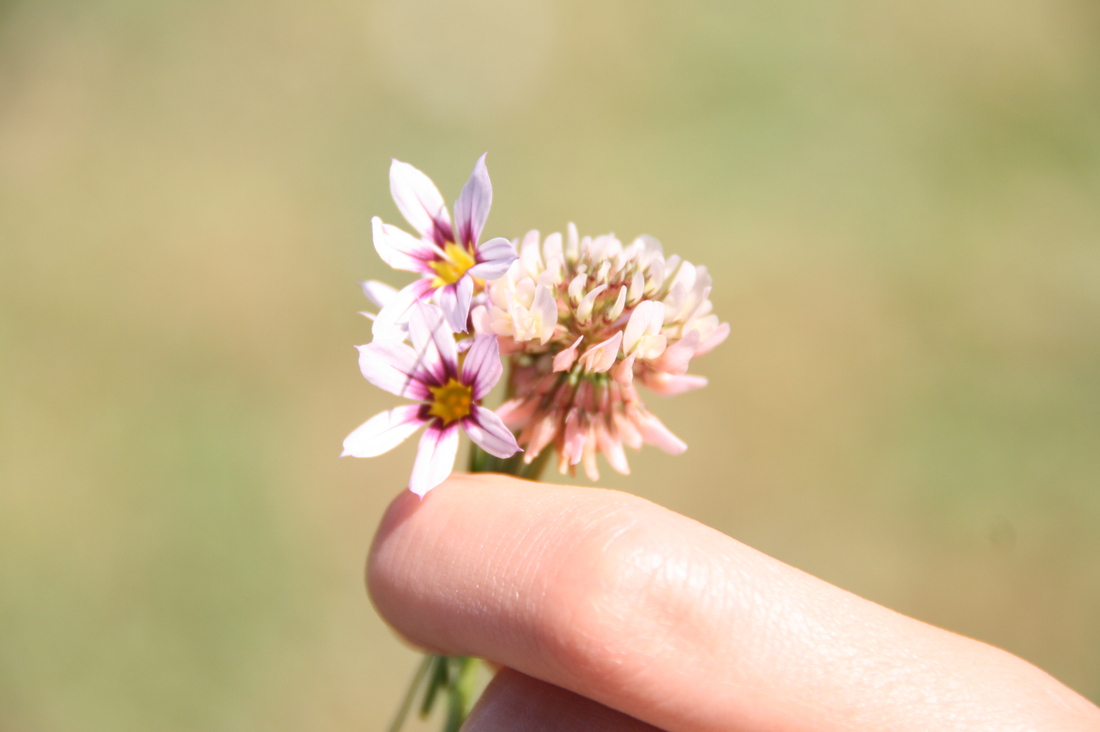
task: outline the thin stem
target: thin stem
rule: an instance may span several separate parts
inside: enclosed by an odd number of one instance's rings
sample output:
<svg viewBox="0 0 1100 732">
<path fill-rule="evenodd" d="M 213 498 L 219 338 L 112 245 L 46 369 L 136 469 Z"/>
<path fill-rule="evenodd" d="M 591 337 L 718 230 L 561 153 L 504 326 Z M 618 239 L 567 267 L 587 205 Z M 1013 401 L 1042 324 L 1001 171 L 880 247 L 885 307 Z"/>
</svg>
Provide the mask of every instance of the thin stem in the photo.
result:
<svg viewBox="0 0 1100 732">
<path fill-rule="evenodd" d="M 446 714 L 444 732 L 458 732 L 472 708 L 475 698 L 477 674 L 481 664 L 479 659 L 471 657 L 450 657 L 427 655 L 423 660 L 394 722 L 387 732 L 398 732 L 405 720 L 420 689 L 425 688 L 419 711 L 421 717 L 426 717 L 431 711 L 441 693 L 446 696 Z M 472 473 L 483 472 L 497 472 L 537 481 L 548 462 L 553 450 L 545 450 L 530 463 L 523 462 L 523 453 L 517 453 L 510 458 L 502 459 L 489 454 L 475 444 L 470 449 L 468 470 Z"/>
<path fill-rule="evenodd" d="M 418 691 L 432 664 L 434 657 L 427 654 L 419 665 L 392 723 L 387 727 L 388 732 L 399 732 L 405 721 L 412 706 Z"/>
<path fill-rule="evenodd" d="M 477 671 L 480 664 L 479 659 L 468 657 L 457 657 L 450 659 L 457 668 L 454 672 L 455 680 L 451 686 L 448 698 L 448 712 L 444 732 L 458 732 L 471 710 L 473 705 Z"/>
</svg>

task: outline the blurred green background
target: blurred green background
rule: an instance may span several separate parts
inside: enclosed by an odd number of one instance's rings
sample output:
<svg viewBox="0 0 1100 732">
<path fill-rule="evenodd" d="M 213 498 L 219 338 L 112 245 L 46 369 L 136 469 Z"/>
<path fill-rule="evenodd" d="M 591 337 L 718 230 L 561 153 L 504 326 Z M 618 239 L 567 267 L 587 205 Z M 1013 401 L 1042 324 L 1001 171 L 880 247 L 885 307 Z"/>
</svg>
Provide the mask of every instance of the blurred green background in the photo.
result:
<svg viewBox="0 0 1100 732">
<path fill-rule="evenodd" d="M 401 221 L 387 190 L 390 155 L 422 167 L 453 201 L 478 155 L 486 149 L 496 195 L 487 235 L 560 230 L 572 219 L 584 233 L 654 234 L 673 252 L 712 269 L 716 310 L 732 324 L 731 339 L 695 367 L 711 379 L 710 389 L 650 405 L 692 447 L 681 459 L 650 450 L 632 458 L 635 476 L 603 480 L 690 515 L 786 561 L 892 608 L 1012 650 L 1100 701 L 1100 7 L 1093 0 L 741 2 L 354 0 L 5 0 L 0 3 L 0 731 L 379 729 L 391 713 L 417 658 L 375 616 L 362 588 L 362 561 L 381 511 L 407 478 L 415 443 L 376 460 L 336 459 L 344 435 L 395 400 L 361 379 L 352 346 L 370 339 L 358 279 L 409 279 L 385 270 L 371 248 L 370 216 Z"/>
</svg>

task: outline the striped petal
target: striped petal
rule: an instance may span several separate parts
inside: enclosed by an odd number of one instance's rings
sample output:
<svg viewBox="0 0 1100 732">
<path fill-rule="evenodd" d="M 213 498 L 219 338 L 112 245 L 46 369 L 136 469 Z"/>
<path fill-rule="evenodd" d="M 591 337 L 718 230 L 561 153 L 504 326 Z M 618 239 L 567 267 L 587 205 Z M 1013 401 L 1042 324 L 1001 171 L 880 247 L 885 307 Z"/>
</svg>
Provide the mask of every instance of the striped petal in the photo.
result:
<svg viewBox="0 0 1100 732">
<path fill-rule="evenodd" d="M 418 359 L 419 368 L 423 370 L 426 381 L 431 381 L 436 384 L 443 384 L 449 378 L 458 376 L 457 351 L 453 333 L 444 320 L 442 311 L 433 305 L 419 301 L 412 306 L 408 324 L 410 341 Z"/>
<path fill-rule="evenodd" d="M 476 401 L 483 399 L 496 384 L 499 380 L 503 372 L 503 368 L 500 356 L 498 339 L 495 335 L 485 334 L 476 336 L 466 355 L 462 368 L 462 382 L 472 387 L 472 398 Z"/>
<path fill-rule="evenodd" d="M 398 407 L 378 414 L 356 429 L 344 440 L 342 456 L 373 457 L 386 453 L 404 441 L 427 421 L 420 416 L 421 405 L 415 404 Z"/>
<path fill-rule="evenodd" d="M 510 457 L 520 450 L 513 433 L 506 427 L 501 419 L 493 412 L 478 405 L 473 405 L 469 416 L 461 421 L 463 428 L 472 441 L 490 454 L 502 459 Z"/>
<path fill-rule="evenodd" d="M 420 441 L 409 485 L 410 490 L 423 498 L 426 493 L 444 481 L 452 473 L 459 443 L 458 422 L 442 429 L 434 425 L 429 425 Z"/>
<path fill-rule="evenodd" d="M 381 309 L 375 318 L 372 333 L 375 340 L 403 340 L 407 337 L 408 323 L 413 305 L 417 302 L 427 297 L 432 291 L 431 280 L 426 277 L 415 281 L 396 293 Z"/>
<path fill-rule="evenodd" d="M 496 237 L 476 246 L 475 256 L 478 262 L 467 271 L 471 276 L 488 281 L 493 281 L 505 275 L 512 263 L 518 258 L 514 247 L 510 241 L 502 237 Z"/>
<path fill-rule="evenodd" d="M 441 246 L 446 242 L 453 240 L 453 232 L 448 212 L 442 195 L 428 176 L 410 164 L 393 160 L 390 169 L 390 183 L 391 193 L 399 210 L 412 227 L 426 239 L 430 240 Z"/>
<path fill-rule="evenodd" d="M 416 238 L 397 227 L 383 223 L 379 217 L 372 217 L 373 240 L 375 249 L 384 262 L 395 269 L 430 274 L 434 274 L 434 270 L 428 264 L 438 258 L 440 252 L 426 241 Z"/>
<path fill-rule="evenodd" d="M 369 280 L 360 283 L 363 293 L 374 305 L 380 309 L 390 302 L 398 293 L 397 289 L 391 286 L 386 283 L 374 280 Z"/>
<path fill-rule="evenodd" d="M 359 366 L 364 377 L 374 385 L 395 395 L 422 401 L 429 397 L 430 393 L 423 381 L 423 374 L 419 367 L 419 358 L 417 352 L 402 342 L 384 340 L 357 347 L 359 352 Z"/>
<path fill-rule="evenodd" d="M 468 274 L 461 277 L 457 282 L 439 288 L 439 305 L 451 330 L 455 333 L 465 333 L 468 329 L 468 318 L 473 294 L 474 284 L 473 279 Z"/>
<path fill-rule="evenodd" d="M 487 219 L 492 199 L 492 189 L 485 161 L 485 153 L 478 160 L 455 205 L 455 221 L 458 237 L 457 242 L 469 247 L 477 242 Z"/>
</svg>

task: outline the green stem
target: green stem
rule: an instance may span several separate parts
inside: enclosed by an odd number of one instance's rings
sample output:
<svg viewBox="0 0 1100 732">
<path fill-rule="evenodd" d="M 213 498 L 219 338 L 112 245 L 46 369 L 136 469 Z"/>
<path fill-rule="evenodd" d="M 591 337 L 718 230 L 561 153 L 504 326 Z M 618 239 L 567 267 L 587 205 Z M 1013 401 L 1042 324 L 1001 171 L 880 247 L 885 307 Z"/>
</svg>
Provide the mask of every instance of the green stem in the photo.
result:
<svg viewBox="0 0 1100 732">
<path fill-rule="evenodd" d="M 435 657 L 426 655 L 420 664 L 407 691 L 399 709 L 391 725 L 387 728 L 389 732 L 399 732 L 405 721 L 414 701 L 416 694 L 428 673 Z"/>
<path fill-rule="evenodd" d="M 441 695 L 446 698 L 446 712 L 444 732 L 458 732 L 475 703 L 476 684 L 480 660 L 472 657 L 453 657 L 426 655 L 420 665 L 397 714 L 387 732 L 399 732 L 404 723 L 421 688 L 425 687 L 418 714 L 423 718 L 429 715 Z M 522 452 L 504 460 L 490 455 L 476 445 L 471 445 L 469 472 L 493 472 L 507 474 L 531 480 L 538 480 L 549 461 L 553 450 L 545 450 L 530 463 L 524 463 Z"/>
</svg>

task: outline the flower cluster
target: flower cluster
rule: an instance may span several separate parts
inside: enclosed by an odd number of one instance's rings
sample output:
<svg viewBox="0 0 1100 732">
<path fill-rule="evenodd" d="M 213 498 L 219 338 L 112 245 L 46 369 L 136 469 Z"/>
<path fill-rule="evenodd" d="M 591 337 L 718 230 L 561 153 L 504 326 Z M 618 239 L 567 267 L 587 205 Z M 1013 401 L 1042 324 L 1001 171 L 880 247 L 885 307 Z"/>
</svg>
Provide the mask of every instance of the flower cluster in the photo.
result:
<svg viewBox="0 0 1100 732">
<path fill-rule="evenodd" d="M 343 455 L 373 457 L 390 451 L 426 424 L 408 487 L 422 497 L 452 472 L 458 447 L 460 427 L 482 449 L 498 458 L 508 458 L 519 450 L 514 436 L 494 413 L 480 404 L 503 374 L 497 338 L 487 334 L 463 340 L 461 354 L 455 335 L 468 331 L 469 309 L 476 290 L 484 288 L 484 280 L 501 276 L 516 258 L 514 246 L 502 237 L 478 244 L 491 203 L 492 190 L 483 155 L 478 161 L 455 206 L 456 226 L 452 226 L 442 195 L 427 176 L 409 164 L 394 160 L 390 171 L 391 193 L 405 219 L 422 235 L 419 240 L 375 217 L 372 221 L 375 247 L 383 261 L 393 267 L 424 275 L 400 291 L 379 282 L 363 282 L 364 293 L 381 309 L 374 318 L 373 343 L 359 347 L 360 368 L 365 378 L 379 388 L 421 403 L 391 409 L 368 420 L 345 439 Z"/>
<path fill-rule="evenodd" d="M 727 338 L 730 328 L 711 312 L 711 278 L 705 269 L 673 256 L 665 257 L 657 239 L 640 237 L 627 246 L 612 235 L 580 238 L 572 223 L 566 235 L 529 232 L 520 243 L 498 237 L 479 244 L 493 193 L 482 155 L 456 203 L 452 225 L 443 198 L 427 176 L 406 163 L 394 161 L 390 170 L 391 190 L 399 209 L 420 238 L 373 218 L 374 246 L 386 264 L 422 275 L 401 291 L 375 280 L 363 284 L 364 293 L 378 307 L 371 344 L 359 347 L 363 375 L 380 388 L 421 402 L 381 413 L 357 429 L 345 441 L 345 454 L 369 458 L 391 449 L 426 424 L 409 487 L 422 496 L 452 472 L 461 427 L 482 450 L 503 460 L 524 449 L 523 460 L 530 464 L 551 447 L 557 452 L 559 471 L 572 473 L 580 463 L 590 479 L 598 479 L 596 455 L 602 452 L 615 471 L 629 472 L 623 446 L 639 449 L 646 442 L 677 455 L 687 447 L 648 410 L 636 390 L 639 384 L 661 395 L 676 394 L 705 386 L 705 378 L 687 373 L 691 358 L 706 353 Z M 501 354 L 509 359 L 506 402 L 494 413 L 480 404 L 502 374 Z"/>
<path fill-rule="evenodd" d="M 540 241 L 538 231 L 529 232 L 519 245 L 519 256 L 503 277 L 487 285 L 488 303 L 474 312 L 476 330 L 497 335 L 502 340 L 502 351 L 512 356 L 510 390 L 513 395 L 498 411 L 505 424 L 517 432 L 528 463 L 549 446 L 554 446 L 562 474 L 582 463 L 589 479 L 598 479 L 596 453 L 603 453 L 615 471 L 629 473 L 623 445 L 638 449 L 645 442 L 677 455 L 687 446 L 647 410 L 636 389 L 636 382 L 661 395 L 677 394 L 706 385 L 705 377 L 687 374 L 690 360 L 711 350 L 728 336 L 729 328 L 712 313 L 710 276 L 705 269 L 674 256 L 665 258 L 658 240 L 641 236 L 626 246 L 613 235 L 580 238 L 572 223 L 565 239 L 557 232 Z"/>
</svg>

